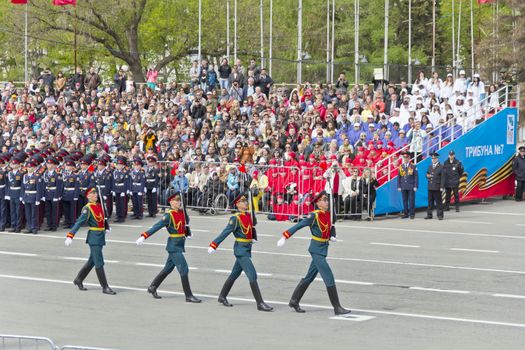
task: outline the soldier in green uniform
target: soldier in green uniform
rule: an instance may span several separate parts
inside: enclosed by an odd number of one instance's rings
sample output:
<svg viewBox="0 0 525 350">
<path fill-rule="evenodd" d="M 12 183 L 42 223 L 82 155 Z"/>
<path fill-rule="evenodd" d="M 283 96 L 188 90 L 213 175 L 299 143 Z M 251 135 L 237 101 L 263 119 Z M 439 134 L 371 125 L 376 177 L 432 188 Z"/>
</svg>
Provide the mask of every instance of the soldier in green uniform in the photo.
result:
<svg viewBox="0 0 525 350">
<path fill-rule="evenodd" d="M 338 315 L 350 313 L 352 311 L 343 308 L 340 304 L 333 274 L 326 260 L 330 240 L 336 241 L 335 227 L 331 225 L 328 194 L 324 190 L 311 201 L 320 209 L 312 212 L 305 218 L 285 232 L 277 244 L 280 247 L 284 246 L 286 240 L 299 230 L 305 227 L 309 227 L 312 235 L 309 250 L 312 257 L 312 261 L 305 277 L 299 283 L 294 291 L 290 301 L 289 306 L 297 312 L 302 313 L 306 311 L 300 307 L 299 303 L 307 288 L 312 283 L 319 272 L 326 286 L 330 301 L 334 309 L 335 314 Z"/>
<path fill-rule="evenodd" d="M 90 255 L 88 261 L 81 269 L 73 282 L 82 291 L 88 290 L 83 285 L 83 281 L 94 266 L 104 294 L 108 294 L 112 295 L 117 294 L 108 285 L 104 269 L 104 261 L 102 253 L 103 246 L 105 245 L 105 221 L 104 210 L 101 203 L 97 202 L 98 196 L 96 187 L 89 187 L 86 192 L 86 196 L 89 202 L 82 210 L 80 215 L 70 232 L 66 235 L 65 246 L 70 246 L 75 235 L 83 224 L 87 224 L 89 227 L 86 242 L 90 248 Z"/>
<path fill-rule="evenodd" d="M 221 242 L 225 240 L 232 232 L 235 238 L 234 249 L 234 253 L 236 260 L 231 273 L 227 279 L 219 295 L 218 301 L 225 306 L 234 306 L 228 302 L 227 296 L 235 281 L 240 275 L 243 270 L 249 280 L 251 289 L 257 304 L 258 311 L 271 311 L 274 309 L 266 304 L 263 300 L 257 281 L 257 276 L 255 268 L 251 260 L 251 251 L 253 240 L 253 224 L 251 215 L 248 211 L 248 196 L 242 192 L 232 203 L 236 206 L 239 212 L 232 215 L 226 227 L 219 236 L 212 241 L 208 250 L 209 255 L 215 252 Z"/>
<path fill-rule="evenodd" d="M 166 247 L 169 255 L 164 268 L 154 279 L 147 290 L 154 298 L 158 299 L 162 298 L 157 294 L 157 289 L 164 280 L 176 267 L 181 277 L 182 285 L 187 302 L 198 303 L 202 301 L 193 295 L 190 286 L 188 276 L 189 269 L 183 253 L 185 252 L 185 243 L 186 237 L 191 237 L 188 228 L 184 211 L 182 208 L 181 195 L 179 191 L 167 199 L 172 209 L 163 215 L 163 218 L 142 234 L 140 238 L 135 242 L 141 246 L 145 240 L 164 227 L 168 230 L 169 236 Z"/>
</svg>

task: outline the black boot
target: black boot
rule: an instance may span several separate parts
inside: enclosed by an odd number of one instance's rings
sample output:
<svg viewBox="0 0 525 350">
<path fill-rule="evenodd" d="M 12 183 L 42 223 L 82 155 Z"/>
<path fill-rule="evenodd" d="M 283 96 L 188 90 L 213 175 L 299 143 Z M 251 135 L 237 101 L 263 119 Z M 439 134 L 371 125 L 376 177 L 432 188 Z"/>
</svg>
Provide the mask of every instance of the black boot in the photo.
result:
<svg viewBox="0 0 525 350">
<path fill-rule="evenodd" d="M 268 312 L 273 310 L 273 307 L 271 307 L 264 302 L 257 282 L 251 282 L 250 285 L 253 294 L 257 304 L 257 309 L 260 311 L 264 311 Z"/>
<path fill-rule="evenodd" d="M 228 302 L 227 297 L 235 281 L 228 278 L 225 282 L 221 291 L 218 298 L 218 302 L 228 307 L 232 307 L 233 305 Z"/>
<path fill-rule="evenodd" d="M 104 269 L 103 267 L 98 267 L 100 268 L 95 268 L 100 284 L 102 287 L 102 291 L 104 294 L 115 295 L 116 293 L 108 285 Z"/>
<path fill-rule="evenodd" d="M 147 290 L 148 293 L 152 294 L 152 296 L 156 299 L 162 299 L 160 298 L 162 297 L 157 294 L 157 289 L 164 280 L 169 274 L 163 270 L 154 278 Z"/>
<path fill-rule="evenodd" d="M 73 282 L 78 288 L 78 289 L 82 291 L 86 291 L 88 289 L 83 286 L 83 281 L 87 276 L 93 267 L 93 266 L 86 263 L 81 269 L 76 277 Z"/>
<path fill-rule="evenodd" d="M 184 276 L 181 276 L 181 280 L 183 288 L 184 293 L 186 298 L 186 302 L 197 303 L 201 303 L 201 300 L 195 297 L 192 293 L 189 282 L 188 275 Z"/>
<path fill-rule="evenodd" d="M 327 286 L 327 290 L 329 297 L 330 301 L 334 309 L 335 314 L 338 315 L 347 314 L 351 312 L 351 310 L 348 310 L 342 307 L 340 304 L 337 291 L 335 284 L 334 286 L 328 287 Z"/>
<path fill-rule="evenodd" d="M 296 312 L 300 313 L 304 313 L 306 311 L 305 310 L 301 308 L 299 303 L 309 285 L 310 284 L 303 281 L 302 279 L 296 287 L 293 293 L 289 303 L 289 307 L 294 308 Z"/>
</svg>

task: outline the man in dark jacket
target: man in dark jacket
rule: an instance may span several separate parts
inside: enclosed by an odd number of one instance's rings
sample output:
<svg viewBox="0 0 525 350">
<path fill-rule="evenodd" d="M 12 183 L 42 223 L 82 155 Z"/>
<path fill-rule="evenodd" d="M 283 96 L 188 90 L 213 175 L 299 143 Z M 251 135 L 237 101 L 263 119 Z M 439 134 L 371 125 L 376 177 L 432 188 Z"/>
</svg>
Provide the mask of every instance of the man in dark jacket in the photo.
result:
<svg viewBox="0 0 525 350">
<path fill-rule="evenodd" d="M 453 192 L 454 196 L 454 201 L 456 209 L 456 212 L 459 212 L 459 187 L 460 179 L 463 174 L 464 170 L 463 166 L 461 162 L 455 158 L 455 152 L 450 150 L 449 155 L 449 159 L 443 163 L 445 178 L 445 184 L 446 200 L 445 211 L 448 211 L 450 209 L 451 195 Z"/>
<path fill-rule="evenodd" d="M 523 192 L 525 188 L 525 146 L 520 146 L 518 155 L 514 158 L 513 163 L 513 172 L 515 176 L 517 184 L 515 196 L 516 201 L 523 201 Z"/>
<path fill-rule="evenodd" d="M 432 219 L 432 213 L 435 206 L 437 213 L 438 219 L 441 220 L 443 219 L 443 210 L 442 193 L 444 188 L 445 182 L 445 175 L 443 167 L 439 162 L 439 154 L 435 152 L 431 154 L 432 159 L 432 163 L 429 167 L 427 171 L 426 175 L 428 182 L 428 200 L 427 215 L 424 219 Z"/>
<path fill-rule="evenodd" d="M 257 86 L 259 86 L 260 87 L 262 92 L 263 92 L 268 98 L 270 89 L 273 84 L 273 80 L 272 79 L 267 73 L 266 69 L 263 68 L 257 80 Z"/>
<path fill-rule="evenodd" d="M 403 205 L 404 209 L 402 218 L 405 219 L 409 217 L 414 220 L 415 216 L 415 193 L 418 187 L 418 174 L 416 166 L 410 162 L 410 154 L 406 151 L 403 155 L 403 160 L 402 164 L 398 167 L 398 182 L 397 186 L 403 197 Z"/>
</svg>

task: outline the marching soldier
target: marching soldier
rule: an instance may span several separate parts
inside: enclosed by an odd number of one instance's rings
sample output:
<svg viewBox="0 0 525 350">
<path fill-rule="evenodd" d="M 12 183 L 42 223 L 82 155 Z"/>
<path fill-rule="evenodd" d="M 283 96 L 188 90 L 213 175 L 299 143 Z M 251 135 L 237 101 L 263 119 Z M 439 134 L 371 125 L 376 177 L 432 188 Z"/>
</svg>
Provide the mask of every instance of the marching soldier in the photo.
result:
<svg viewBox="0 0 525 350">
<path fill-rule="evenodd" d="M 127 196 L 131 189 L 130 184 L 130 180 L 128 172 L 125 168 L 127 164 L 127 160 L 125 157 L 119 156 L 117 160 L 116 170 L 114 171 L 112 176 L 113 182 L 112 189 L 113 187 L 113 195 L 115 199 L 116 210 L 116 214 L 117 218 L 115 222 L 125 222 L 127 214 Z"/>
<path fill-rule="evenodd" d="M 142 220 L 144 208 L 143 203 L 143 195 L 146 191 L 146 183 L 145 174 L 142 168 L 142 160 L 138 159 L 135 159 L 133 169 L 130 174 L 131 180 L 131 191 L 133 211 L 133 219 L 137 219 Z"/>
<path fill-rule="evenodd" d="M 32 159 L 26 164 L 27 173 L 23 177 L 23 184 L 21 192 L 21 198 L 25 208 L 26 226 L 25 233 L 37 234 L 39 227 L 38 217 L 40 201 L 43 196 L 43 183 L 41 177 L 35 170 L 39 163 Z"/>
<path fill-rule="evenodd" d="M 300 306 L 299 302 L 309 286 L 314 280 L 319 272 L 326 286 L 330 301 L 334 309 L 336 315 L 346 314 L 351 312 L 340 305 L 334 277 L 330 267 L 327 262 L 326 258 L 328 251 L 329 241 L 336 241 L 336 234 L 335 229 L 332 225 L 330 217 L 329 195 L 323 190 L 312 201 L 319 209 L 312 212 L 298 223 L 283 233 L 283 235 L 277 244 L 280 247 L 284 246 L 286 240 L 299 230 L 305 227 L 309 227 L 312 235 L 309 248 L 309 252 L 312 257 L 312 261 L 305 277 L 299 283 L 293 293 L 290 301 L 289 306 L 297 312 L 301 313 L 305 312 Z"/>
<path fill-rule="evenodd" d="M 96 186 L 101 189 L 101 192 L 103 197 L 100 201 L 104 200 L 108 211 L 106 214 L 108 220 L 111 216 L 113 203 L 112 202 L 112 188 L 111 171 L 107 167 L 108 161 L 107 163 L 106 159 L 101 158 L 97 160 L 97 169 L 93 175 L 93 181 Z"/>
<path fill-rule="evenodd" d="M 83 224 L 87 224 L 89 227 L 86 242 L 90 248 L 90 255 L 88 260 L 79 272 L 73 283 L 82 291 L 88 290 L 83 286 L 83 282 L 93 267 L 95 267 L 96 273 L 104 294 L 115 295 L 116 293 L 109 287 L 104 270 L 104 261 L 102 251 L 105 241 L 105 221 L 104 210 L 98 198 L 97 190 L 95 187 L 91 187 L 85 192 L 89 202 L 82 210 L 80 216 L 71 230 L 67 235 L 65 242 L 65 246 L 70 246 L 75 235 Z"/>
<path fill-rule="evenodd" d="M 79 184 L 78 200 L 76 213 L 79 214 L 76 216 L 79 216 L 82 208 L 88 203 L 87 199 L 85 195 L 86 190 L 90 187 L 94 186 L 93 177 L 89 170 L 92 160 L 89 156 L 84 156 L 80 161 L 80 170 L 77 176 L 77 180 Z"/>
<path fill-rule="evenodd" d="M 418 174 L 416 166 L 410 163 L 410 154 L 406 151 L 403 155 L 403 160 L 402 164 L 398 167 L 398 184 L 397 182 L 398 191 L 402 192 L 403 202 L 404 211 L 402 212 L 405 214 L 401 217 L 404 219 L 408 218 L 413 219 L 415 218 L 415 192 L 417 191 L 418 183 Z"/>
<path fill-rule="evenodd" d="M 158 201 L 159 175 L 159 170 L 157 166 L 157 159 L 153 156 L 149 156 L 147 159 L 147 165 L 145 170 L 146 188 L 146 197 L 149 217 L 155 217 L 158 210 Z"/>
<path fill-rule="evenodd" d="M 7 178 L 9 170 L 8 161 L 7 157 L 3 153 L 0 156 L 0 232 L 5 231 L 8 220 L 9 206 L 9 201 L 5 198 L 7 193 L 6 189 L 7 183 Z"/>
<path fill-rule="evenodd" d="M 22 208 L 22 204 L 20 198 L 22 182 L 24 173 L 21 168 L 22 158 L 18 156 L 14 156 L 11 160 L 11 168 L 12 170 L 8 172 L 7 180 L 6 193 L 5 199 L 10 201 L 11 230 L 10 228 L 9 232 L 21 233 L 22 217 L 21 212 Z"/>
<path fill-rule="evenodd" d="M 437 211 L 437 215 L 439 220 L 443 220 L 443 204 L 442 193 L 444 188 L 445 182 L 445 175 L 443 167 L 439 161 L 439 154 L 435 152 L 431 154 L 432 159 L 432 163 L 428 168 L 426 176 L 428 180 L 428 200 L 427 215 L 424 219 L 432 219 L 432 214 L 434 206 Z"/>
<path fill-rule="evenodd" d="M 235 237 L 234 250 L 236 261 L 233 267 L 230 275 L 225 282 L 218 299 L 219 303 L 229 307 L 234 306 L 228 302 L 227 297 L 235 281 L 240 275 L 243 270 L 248 279 L 259 311 L 271 311 L 274 309 L 266 304 L 263 300 L 257 281 L 257 276 L 256 271 L 251 259 L 251 250 L 253 242 L 253 237 L 252 233 L 253 227 L 251 213 L 248 212 L 248 196 L 243 193 L 234 199 L 233 203 L 237 208 L 239 212 L 232 215 L 226 227 L 219 236 L 212 241 L 208 250 L 209 255 L 214 253 L 220 244 L 232 233 Z"/>
<path fill-rule="evenodd" d="M 140 238 L 135 242 L 141 246 L 145 240 L 164 227 L 168 230 L 169 236 L 166 247 L 169 255 L 164 268 L 153 280 L 147 291 L 156 299 L 162 298 L 157 294 L 157 289 L 164 280 L 173 270 L 176 267 L 181 277 L 182 286 L 185 296 L 187 302 L 198 303 L 202 301 L 193 295 L 190 286 L 188 276 L 189 269 L 183 253 L 185 252 L 185 241 L 189 233 L 186 226 L 190 223 L 185 221 L 185 214 L 182 208 L 181 197 L 180 191 L 168 198 L 171 209 L 163 215 L 162 219 L 142 234 Z"/>
<path fill-rule="evenodd" d="M 59 216 L 59 205 L 63 191 L 63 183 L 62 176 L 56 170 L 59 163 L 55 157 L 48 157 L 46 163 L 47 171 L 43 174 L 44 188 L 44 194 L 42 199 L 45 200 L 45 215 L 48 226 L 45 231 L 56 231 L 58 226 Z"/>
<path fill-rule="evenodd" d="M 455 207 L 456 213 L 460 211 L 459 205 L 460 201 L 459 194 L 459 188 L 460 180 L 464 170 L 463 165 L 459 160 L 455 158 L 455 153 L 452 149 L 449 153 L 449 158 L 443 164 L 443 169 L 445 177 L 445 192 L 446 202 L 445 209 L 446 211 L 450 210 L 451 196 L 453 192 L 454 198 Z"/>
<path fill-rule="evenodd" d="M 80 184 L 78 180 L 77 175 L 75 172 L 75 162 L 69 158 L 65 163 L 65 169 L 62 173 L 62 175 L 64 186 L 63 196 L 62 200 L 64 217 L 64 228 L 68 229 L 72 228 L 77 217 L 76 214 L 76 210 L 80 187 L 79 186 Z"/>
</svg>

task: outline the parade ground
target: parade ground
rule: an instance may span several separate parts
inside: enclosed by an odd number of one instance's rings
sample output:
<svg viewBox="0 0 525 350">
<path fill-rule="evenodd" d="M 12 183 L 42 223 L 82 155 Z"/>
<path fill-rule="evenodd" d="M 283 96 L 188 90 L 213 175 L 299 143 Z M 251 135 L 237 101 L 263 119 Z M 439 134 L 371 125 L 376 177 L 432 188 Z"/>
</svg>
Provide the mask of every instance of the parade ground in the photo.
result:
<svg viewBox="0 0 525 350">
<path fill-rule="evenodd" d="M 75 238 L 71 247 L 64 247 L 66 230 L 35 235 L 0 232 L 0 333 L 49 337 L 59 344 L 74 344 L 119 349 L 475 349 L 525 349 L 525 204 L 509 200 L 493 199 L 484 203 L 466 204 L 460 213 L 446 212 L 444 221 L 424 220 L 425 212 L 418 212 L 415 220 L 403 220 L 394 216 L 382 217 L 372 222 L 343 221 L 336 224 L 339 241 L 330 245 L 328 261 L 334 273 L 342 305 L 353 310 L 349 317 L 335 317 L 324 285 L 320 278 L 310 286 L 301 303 L 307 313 L 299 315 L 286 305 L 299 279 L 306 273 L 310 260 L 308 252 L 309 230 L 301 230 L 280 249 L 275 245 L 282 232 L 293 224 L 270 222 L 260 216 L 258 225 L 259 241 L 253 247 L 253 259 L 263 297 L 275 310 L 270 313 L 257 311 L 246 276 L 238 278 L 228 298 L 235 307 L 227 308 L 217 303 L 217 296 L 234 262 L 232 237 L 227 238 L 213 256 L 207 253 L 208 245 L 227 223 L 229 216 L 203 216 L 191 211 L 191 223 L 194 239 L 186 242 L 186 258 L 190 267 L 190 280 L 194 294 L 204 300 L 201 304 L 185 303 L 178 272 L 174 271 L 159 288 L 160 300 L 153 299 L 145 290 L 165 263 L 167 232 L 163 230 L 147 240 L 143 246 L 137 246 L 134 240 L 155 221 L 151 218 L 112 225 L 104 252 L 106 272 L 110 286 L 119 294 L 112 296 L 102 294 L 94 269 L 84 284 L 89 290 L 82 293 L 71 283 L 90 251 L 84 241 L 86 230 L 82 229 Z"/>
</svg>

